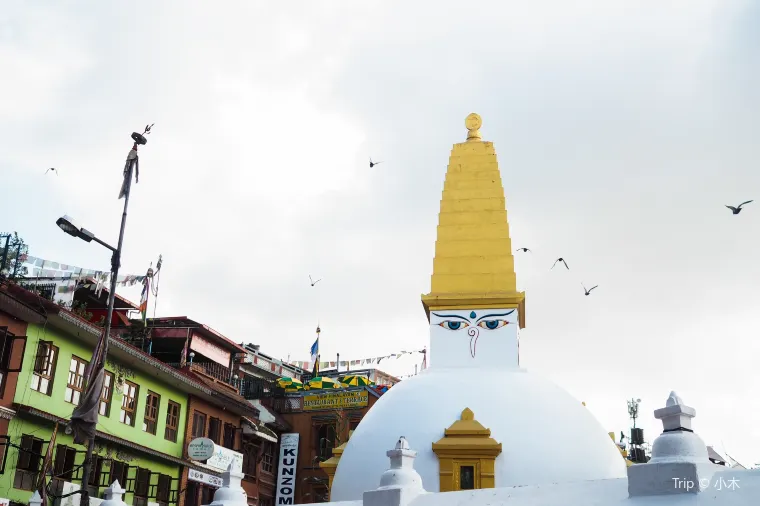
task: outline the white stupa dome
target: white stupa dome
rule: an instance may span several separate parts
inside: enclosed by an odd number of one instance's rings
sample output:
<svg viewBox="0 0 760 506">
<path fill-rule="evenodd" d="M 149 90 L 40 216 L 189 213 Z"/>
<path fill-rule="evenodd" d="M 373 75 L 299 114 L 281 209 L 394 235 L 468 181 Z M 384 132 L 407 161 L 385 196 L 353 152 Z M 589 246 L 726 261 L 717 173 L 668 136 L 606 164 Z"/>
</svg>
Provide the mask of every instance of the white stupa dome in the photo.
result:
<svg viewBox="0 0 760 506">
<path fill-rule="evenodd" d="M 491 437 L 502 444 L 503 450 L 496 460 L 495 485 L 499 487 L 626 477 L 626 465 L 608 434 L 583 404 L 547 379 L 521 369 L 472 371 L 432 368 L 417 376 L 399 383 L 382 396 L 363 419 L 350 438 L 339 463 L 332 487 L 331 501 L 361 500 L 363 492 L 377 488 L 377 478 L 387 467 L 386 449 L 393 446 L 401 434 L 418 453 L 414 466 L 422 478 L 425 491 L 439 492 L 439 462 L 431 444 L 442 438 L 445 429 L 458 419 L 465 408 L 470 408 L 478 421 L 491 430 Z"/>
</svg>

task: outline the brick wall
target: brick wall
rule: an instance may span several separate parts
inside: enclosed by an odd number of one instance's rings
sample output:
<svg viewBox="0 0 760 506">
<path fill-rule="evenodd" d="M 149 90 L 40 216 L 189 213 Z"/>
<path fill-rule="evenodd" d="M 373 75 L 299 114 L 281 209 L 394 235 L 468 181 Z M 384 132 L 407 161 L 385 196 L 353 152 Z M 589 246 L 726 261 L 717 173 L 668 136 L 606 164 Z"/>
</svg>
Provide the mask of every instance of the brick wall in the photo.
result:
<svg viewBox="0 0 760 506">
<path fill-rule="evenodd" d="M 283 413 L 282 417 L 291 425 L 291 432 L 299 434 L 299 446 L 296 479 L 295 502 L 301 504 L 316 502 L 315 496 L 319 493 L 320 486 L 312 484 L 310 478 L 318 478 L 327 479 L 327 475 L 319 466 L 318 454 L 319 450 L 319 426 L 330 423 L 324 421 L 324 417 L 329 415 L 335 411 L 304 411 L 293 413 Z M 378 399 L 371 393 L 368 398 L 368 406 L 358 409 L 344 409 L 344 416 L 348 417 L 349 421 L 342 423 L 341 432 L 338 436 L 339 441 L 344 442 L 348 439 L 349 430 L 362 419 Z M 279 447 L 275 454 L 276 467 L 279 461 Z"/>
<path fill-rule="evenodd" d="M 221 422 L 220 437 L 220 446 L 223 441 L 224 428 L 224 424 L 229 423 L 236 427 L 234 445 L 232 451 L 241 452 L 242 434 L 242 420 L 241 416 L 209 403 L 202 399 L 190 395 L 188 402 L 187 420 L 185 430 L 185 447 L 183 451 L 183 458 L 188 459 L 187 450 L 187 445 L 193 438 L 193 424 L 194 414 L 196 411 L 206 415 L 206 421 L 203 434 L 203 437 L 208 437 L 209 426 L 211 418 L 218 418 Z M 179 490 L 187 489 L 188 471 L 186 467 L 183 471 Z M 186 494 L 182 494 L 178 506 L 184 506 L 186 498 Z M 244 487 L 248 493 L 248 490 L 254 491 L 250 485 Z"/>
</svg>

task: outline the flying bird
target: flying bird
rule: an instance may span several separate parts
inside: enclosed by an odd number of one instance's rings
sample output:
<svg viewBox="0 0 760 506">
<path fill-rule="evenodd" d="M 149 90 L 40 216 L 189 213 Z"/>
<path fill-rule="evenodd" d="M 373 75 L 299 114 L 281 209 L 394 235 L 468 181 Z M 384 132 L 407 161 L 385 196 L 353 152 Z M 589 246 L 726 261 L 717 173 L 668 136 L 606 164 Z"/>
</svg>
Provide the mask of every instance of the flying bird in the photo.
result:
<svg viewBox="0 0 760 506">
<path fill-rule="evenodd" d="M 321 282 L 321 278 L 315 281 L 314 281 L 310 275 L 309 274 L 310 283 L 312 287 L 316 285 L 320 280 Z"/>
<path fill-rule="evenodd" d="M 526 252 L 530 252 L 532 251 L 528 248 L 522 247 L 524 248 L 518 248 L 517 251 Z"/>
<path fill-rule="evenodd" d="M 563 258 L 561 257 L 556 260 L 555 261 L 550 270 L 554 268 L 555 265 L 559 262 L 561 262 L 565 266 L 568 271 L 569 269 L 569 268 L 567 264 Z"/>
<path fill-rule="evenodd" d="M 58 174 L 58 173 L 57 169 L 50 167 L 52 168 L 47 169 L 45 173 L 46 174 L 51 171 L 53 171 L 57 176 Z"/>
<path fill-rule="evenodd" d="M 372 168 L 376 165 L 377 165 L 384 162 L 381 161 L 379 162 L 373 162 L 371 158 L 370 157 L 369 167 Z"/>
<path fill-rule="evenodd" d="M 749 201 L 744 202 L 739 205 L 735 207 L 726 205 L 726 207 L 730 209 L 734 215 L 736 215 L 740 213 L 743 205 L 753 202 L 753 200 L 749 200 Z"/>
<path fill-rule="evenodd" d="M 585 284 L 584 286 L 582 282 L 582 285 L 586 296 L 590 295 L 591 291 L 598 287 L 598 285 L 595 286 L 589 289 L 586 289 Z"/>
</svg>

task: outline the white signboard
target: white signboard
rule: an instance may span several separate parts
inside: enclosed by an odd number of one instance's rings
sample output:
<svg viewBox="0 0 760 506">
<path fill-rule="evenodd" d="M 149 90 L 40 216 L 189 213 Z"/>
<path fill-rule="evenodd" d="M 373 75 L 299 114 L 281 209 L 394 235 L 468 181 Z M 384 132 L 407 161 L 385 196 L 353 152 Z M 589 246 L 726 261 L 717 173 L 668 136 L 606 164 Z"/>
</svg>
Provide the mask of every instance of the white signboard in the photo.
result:
<svg viewBox="0 0 760 506">
<path fill-rule="evenodd" d="M 242 454 L 218 445 L 214 444 L 213 453 L 206 461 L 206 465 L 213 467 L 222 471 L 226 471 L 231 463 L 233 471 L 242 473 L 243 456 Z"/>
<path fill-rule="evenodd" d="M 222 487 L 223 481 L 221 477 L 219 477 L 192 469 L 189 469 L 188 474 L 188 480 L 194 481 L 206 484 L 218 488 Z"/>
<path fill-rule="evenodd" d="M 275 505 L 290 505 L 294 504 L 294 499 L 295 491 L 299 437 L 299 433 L 288 433 L 282 435 L 280 439 L 280 449 L 278 473 L 276 493 Z"/>
<path fill-rule="evenodd" d="M 188 455 L 190 459 L 200 461 L 205 461 L 213 456 L 215 444 L 210 438 L 196 438 L 188 443 Z"/>
</svg>

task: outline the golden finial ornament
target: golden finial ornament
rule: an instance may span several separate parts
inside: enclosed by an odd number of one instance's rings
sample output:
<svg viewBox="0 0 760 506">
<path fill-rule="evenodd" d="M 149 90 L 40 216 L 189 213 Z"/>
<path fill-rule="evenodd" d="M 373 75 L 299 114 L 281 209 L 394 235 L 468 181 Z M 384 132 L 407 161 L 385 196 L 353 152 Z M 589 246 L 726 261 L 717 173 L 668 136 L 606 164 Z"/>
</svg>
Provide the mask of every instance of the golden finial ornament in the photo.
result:
<svg viewBox="0 0 760 506">
<path fill-rule="evenodd" d="M 465 121 L 465 125 L 468 130 L 467 141 L 470 142 L 481 141 L 481 136 L 479 130 L 482 125 L 482 120 L 480 116 L 475 113 L 471 113 L 466 117 Z"/>
</svg>

